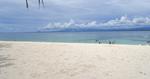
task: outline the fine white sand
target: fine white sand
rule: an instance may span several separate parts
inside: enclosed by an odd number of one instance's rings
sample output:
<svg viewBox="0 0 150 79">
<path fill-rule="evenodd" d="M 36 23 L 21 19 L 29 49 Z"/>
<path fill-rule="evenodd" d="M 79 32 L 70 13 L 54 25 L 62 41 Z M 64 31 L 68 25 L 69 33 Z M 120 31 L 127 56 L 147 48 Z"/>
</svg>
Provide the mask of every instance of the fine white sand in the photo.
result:
<svg viewBox="0 0 150 79">
<path fill-rule="evenodd" d="M 62 43 L 39 43 L 33 42 L 35 43 L 29 42 L 7 42 L 1 41 L 0 44 L 0 79 L 150 79 L 150 46 L 132 45 L 110 45 L 88 44 L 84 44 Z"/>
</svg>

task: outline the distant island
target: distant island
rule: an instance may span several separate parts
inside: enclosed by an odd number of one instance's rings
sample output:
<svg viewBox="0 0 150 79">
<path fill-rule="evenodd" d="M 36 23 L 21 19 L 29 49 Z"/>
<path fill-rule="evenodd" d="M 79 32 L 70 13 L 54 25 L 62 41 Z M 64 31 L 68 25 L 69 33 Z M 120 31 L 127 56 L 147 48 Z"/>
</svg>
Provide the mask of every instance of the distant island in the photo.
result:
<svg viewBox="0 0 150 79">
<path fill-rule="evenodd" d="M 108 29 L 104 29 L 90 28 L 72 28 L 58 29 L 44 29 L 36 31 L 38 32 L 92 32 L 105 31 L 150 31 L 150 26 L 142 26 L 144 27 L 140 27 L 136 28 L 138 27 L 134 28 L 135 27 L 131 28 L 118 28 L 120 29 L 116 28 Z"/>
</svg>

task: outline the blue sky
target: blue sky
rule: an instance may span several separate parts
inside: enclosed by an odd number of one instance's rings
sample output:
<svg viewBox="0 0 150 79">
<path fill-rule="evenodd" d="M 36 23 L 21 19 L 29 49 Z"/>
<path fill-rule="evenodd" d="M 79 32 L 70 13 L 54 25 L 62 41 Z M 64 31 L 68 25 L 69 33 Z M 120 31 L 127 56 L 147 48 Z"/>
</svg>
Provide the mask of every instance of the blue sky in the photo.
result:
<svg viewBox="0 0 150 79">
<path fill-rule="evenodd" d="M 52 29 L 72 28 L 99 28 L 97 29 L 104 28 L 127 28 L 136 27 L 136 25 L 150 25 L 150 5 L 150 0 L 44 0 L 45 2 L 45 8 L 40 7 L 42 8 L 39 9 L 38 4 L 38 0 L 29 0 L 29 9 L 26 9 L 25 4 L 25 0 L 1 0 L 0 3 L 0 32 L 18 32 L 31 31 L 35 31 L 41 29 L 47 29 L 54 30 Z M 129 26 L 130 27 L 125 27 L 125 25 Z M 115 26 L 120 26 L 118 27 L 113 27 Z"/>
</svg>

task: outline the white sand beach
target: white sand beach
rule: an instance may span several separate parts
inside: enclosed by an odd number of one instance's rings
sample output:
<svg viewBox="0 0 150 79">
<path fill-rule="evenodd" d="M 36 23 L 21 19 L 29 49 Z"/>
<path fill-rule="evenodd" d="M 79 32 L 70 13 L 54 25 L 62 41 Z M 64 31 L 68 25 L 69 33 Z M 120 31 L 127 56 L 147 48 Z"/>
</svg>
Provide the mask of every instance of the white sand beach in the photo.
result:
<svg viewBox="0 0 150 79">
<path fill-rule="evenodd" d="M 0 79 L 149 79 L 150 77 L 150 46 L 134 45 L 114 45 L 94 44 L 87 44 L 65 43 L 50 43 L 28 42 L 11 42 L 1 41 L 0 44 Z"/>
</svg>

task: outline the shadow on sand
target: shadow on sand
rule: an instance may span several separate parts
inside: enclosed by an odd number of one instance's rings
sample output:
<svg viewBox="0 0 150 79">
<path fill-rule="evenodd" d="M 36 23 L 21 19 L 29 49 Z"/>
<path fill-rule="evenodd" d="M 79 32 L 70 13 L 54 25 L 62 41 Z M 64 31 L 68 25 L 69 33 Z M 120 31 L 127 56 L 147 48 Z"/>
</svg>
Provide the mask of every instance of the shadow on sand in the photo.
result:
<svg viewBox="0 0 150 79">
<path fill-rule="evenodd" d="M 3 55 L 1 55 L 2 53 L 1 49 L 2 50 L 12 47 L 11 46 L 11 44 L 0 43 L 0 65 L 0 69 L 4 67 L 6 67 L 14 65 L 14 64 L 10 62 L 13 60 L 15 59 L 11 59 L 9 56 Z M 4 53 L 4 52 L 3 51 L 3 53 Z"/>
<path fill-rule="evenodd" d="M 0 49 L 6 48 L 10 48 L 11 46 L 11 44 L 5 43 L 0 43 Z"/>
<path fill-rule="evenodd" d="M 9 61 L 11 61 L 15 59 L 11 59 L 7 56 L 4 56 L 0 55 L 0 68 L 5 67 L 6 67 L 10 66 L 15 65 Z"/>
</svg>

